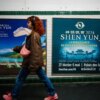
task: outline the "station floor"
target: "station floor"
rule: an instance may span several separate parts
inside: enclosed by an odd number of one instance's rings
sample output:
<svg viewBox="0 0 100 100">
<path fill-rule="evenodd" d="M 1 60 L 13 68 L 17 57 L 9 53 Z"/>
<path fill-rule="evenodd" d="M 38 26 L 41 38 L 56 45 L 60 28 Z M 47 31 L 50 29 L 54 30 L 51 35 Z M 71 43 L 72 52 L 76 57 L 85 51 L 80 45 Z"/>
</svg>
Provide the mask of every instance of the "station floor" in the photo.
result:
<svg viewBox="0 0 100 100">
<path fill-rule="evenodd" d="M 84 82 L 86 83 L 82 82 L 81 83 L 75 82 L 70 82 L 66 83 L 60 82 L 58 83 L 54 83 L 54 85 L 59 96 L 59 100 L 100 100 L 100 83 L 94 82 L 90 83 L 92 82 Z M 47 96 L 46 90 L 43 84 L 41 83 L 27 83 L 29 84 L 24 84 L 21 92 L 19 100 L 43 100 L 44 97 Z M 6 91 L 10 91 L 12 89 L 13 85 L 14 84 L 10 84 L 4 83 L 6 84 L 0 84 L 0 100 L 3 100 L 2 96 Z"/>
</svg>

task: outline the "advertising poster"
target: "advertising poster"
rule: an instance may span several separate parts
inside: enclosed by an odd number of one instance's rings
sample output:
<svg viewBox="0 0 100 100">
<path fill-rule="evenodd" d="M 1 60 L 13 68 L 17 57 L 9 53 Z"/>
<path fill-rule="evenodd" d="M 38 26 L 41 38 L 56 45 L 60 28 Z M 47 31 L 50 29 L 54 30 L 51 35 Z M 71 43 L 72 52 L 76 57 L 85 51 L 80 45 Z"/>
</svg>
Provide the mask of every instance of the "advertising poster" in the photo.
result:
<svg viewBox="0 0 100 100">
<path fill-rule="evenodd" d="M 100 19 L 86 18 L 53 18 L 53 22 L 52 39 L 52 73 L 55 74 L 99 74 L 100 72 Z"/>
<path fill-rule="evenodd" d="M 14 36 L 14 32 L 16 29 L 27 28 L 27 23 L 26 19 L 0 19 L 0 76 L 8 76 L 8 75 L 12 76 L 17 74 L 19 69 L 20 69 L 22 61 L 23 61 L 23 59 L 20 55 L 20 54 L 13 52 L 13 48 L 16 46 L 21 46 L 25 41 L 26 34 L 24 34 L 20 35 L 16 34 L 18 36 Z M 46 32 L 41 38 L 41 43 L 43 50 L 44 63 L 46 67 Z M 43 23 L 46 31 L 46 20 L 43 20 Z"/>
</svg>

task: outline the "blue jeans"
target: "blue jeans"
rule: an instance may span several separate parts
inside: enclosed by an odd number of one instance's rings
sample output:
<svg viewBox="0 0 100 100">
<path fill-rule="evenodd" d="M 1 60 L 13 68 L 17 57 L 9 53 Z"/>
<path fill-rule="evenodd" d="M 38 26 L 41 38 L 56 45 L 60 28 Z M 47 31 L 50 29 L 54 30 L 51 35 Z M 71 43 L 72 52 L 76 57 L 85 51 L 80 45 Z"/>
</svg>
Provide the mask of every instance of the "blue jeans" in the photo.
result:
<svg viewBox="0 0 100 100">
<path fill-rule="evenodd" d="M 14 87 L 12 91 L 12 96 L 16 98 L 18 96 L 24 82 L 27 76 L 29 75 L 30 71 L 27 67 L 23 67 L 23 69 L 22 67 L 16 79 L 16 82 Z M 46 75 L 44 70 L 40 67 L 36 72 L 36 73 L 41 80 L 42 80 L 44 84 L 47 89 L 48 94 L 50 95 L 54 95 L 55 94 L 55 90 L 53 85 L 50 80 Z"/>
</svg>

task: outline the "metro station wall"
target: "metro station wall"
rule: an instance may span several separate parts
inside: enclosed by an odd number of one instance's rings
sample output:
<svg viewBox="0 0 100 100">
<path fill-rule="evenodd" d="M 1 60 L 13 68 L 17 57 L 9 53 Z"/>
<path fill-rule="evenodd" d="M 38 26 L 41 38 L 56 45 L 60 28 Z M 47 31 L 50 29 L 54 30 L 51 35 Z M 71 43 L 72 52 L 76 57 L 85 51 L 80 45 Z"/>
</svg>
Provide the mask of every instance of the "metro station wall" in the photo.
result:
<svg viewBox="0 0 100 100">
<path fill-rule="evenodd" d="M 59 15 L 36 15 L 39 16 L 44 22 L 46 33 L 44 37 L 43 36 L 43 41 L 45 41 L 45 46 L 44 59 L 46 66 L 46 72 L 49 77 L 63 77 L 76 76 L 93 75 L 97 74 L 99 75 L 100 68 L 99 67 L 99 43 L 100 45 L 99 40 L 100 31 L 99 33 L 100 21 L 100 15 Z M 75 41 L 77 40 L 71 41 L 67 40 L 67 39 L 62 42 L 62 40 L 59 39 L 59 36 L 61 36 L 61 34 L 64 34 L 69 31 L 70 31 L 69 34 L 72 34 L 71 30 L 72 31 L 74 32 L 73 34 L 76 35 L 76 31 L 80 33 L 82 31 L 86 32 L 86 31 L 91 33 L 88 33 L 88 36 L 92 34 L 92 35 L 98 35 L 96 41 L 96 36 L 95 36 L 95 40 L 92 41 L 93 44 L 97 46 L 98 51 L 96 55 L 95 62 L 89 63 L 94 60 L 91 58 L 92 60 L 89 59 L 88 62 L 82 63 L 81 64 L 82 58 L 84 56 L 80 56 L 81 54 L 77 55 L 81 57 L 79 57 L 79 59 L 73 61 L 73 57 L 68 60 L 66 57 L 64 58 L 65 55 L 60 56 L 60 49 L 64 55 L 64 50 L 61 50 L 61 44 L 65 44 L 63 42 L 66 42 L 68 45 L 68 43 L 73 42 L 74 47 L 72 46 L 72 48 L 68 47 L 67 48 L 71 49 L 71 51 L 69 51 L 67 50 L 70 55 L 72 51 L 76 52 L 76 47 L 80 46 L 79 50 L 80 49 L 81 51 L 83 46 L 78 43 L 84 40 L 80 40 L 82 39 Z M 12 41 L 15 44 L 21 44 L 25 37 L 25 36 L 20 37 L 20 39 L 16 38 L 18 39 L 14 39 L 9 37 L 15 29 L 21 26 L 26 27 L 26 23 L 25 20 L 28 16 L 32 16 L 30 15 L 3 15 L 1 16 L 0 17 L 0 50 L 1 58 L 3 55 L 2 51 L 3 52 L 6 52 L 5 47 L 9 47 L 11 48 L 15 45 L 12 45 Z M 9 74 L 10 74 L 9 76 L 13 76 L 17 74 L 20 66 L 21 61 L 21 57 L 19 61 L 16 62 L 16 59 L 14 63 L 13 63 L 9 61 L 7 62 L 2 63 L 2 61 L 0 63 L 0 68 L 1 66 L 0 72 L 1 70 L 0 74 L 5 77 L 8 77 L 8 73 Z M 90 47 L 83 52 L 87 51 L 88 53 L 92 52 L 92 49 Z M 12 31 L 11 29 L 13 25 L 14 26 L 15 24 L 15 26 Z M 76 26 L 74 25 L 77 25 L 81 29 L 76 28 Z M 6 66 L 2 71 L 2 69 L 5 64 Z M 80 66 L 85 64 L 86 65 L 87 63 L 87 66 Z M 11 54 L 7 56 L 13 57 Z M 91 43 L 90 40 L 86 43 Z M 85 26 L 84 27 L 82 30 L 81 27 Z M 64 47 L 65 49 L 67 45 L 65 45 Z M 10 51 L 12 50 L 8 49 L 6 50 Z M 83 67 L 84 71 L 81 70 Z M 17 57 L 20 55 L 16 55 Z M 15 22 L 16 24 L 12 23 Z M 9 38 L 7 41 L 8 36 Z M 74 43 L 78 42 L 77 44 Z M 64 22 L 61 21 L 64 20 Z M 45 36 L 46 40 L 44 38 Z M 19 39 L 19 41 L 16 40 Z M 70 63 L 68 63 L 69 60 Z M 13 22 L 10 21 L 12 20 Z M 75 24 L 73 24 L 74 23 L 75 21 Z M 80 22 L 82 23 L 77 23 Z M 71 44 L 69 44 L 70 45 L 71 47 Z M 90 56 L 93 57 L 95 56 Z M 86 57 L 84 60 L 85 61 Z M 86 34 L 85 32 L 84 34 Z M 4 55 L 6 56 L 8 55 Z M 2 60 L 4 59 L 0 59 Z M 74 65 L 73 63 L 74 61 Z M 80 72 L 79 70 L 80 68 Z M 59 20 L 56 20 L 57 19 Z M 3 29 L 5 30 L 2 30 Z M 81 61 L 80 60 L 81 58 Z M 73 65 L 75 66 L 72 66 Z M 95 70 L 92 70 L 93 69 Z"/>
</svg>

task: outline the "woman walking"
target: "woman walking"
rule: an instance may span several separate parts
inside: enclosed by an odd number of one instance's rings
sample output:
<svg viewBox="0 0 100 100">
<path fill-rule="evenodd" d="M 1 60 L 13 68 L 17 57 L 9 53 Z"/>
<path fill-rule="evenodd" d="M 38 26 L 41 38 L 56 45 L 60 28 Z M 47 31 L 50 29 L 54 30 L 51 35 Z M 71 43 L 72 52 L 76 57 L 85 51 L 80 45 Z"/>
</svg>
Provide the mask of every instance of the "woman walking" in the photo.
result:
<svg viewBox="0 0 100 100">
<path fill-rule="evenodd" d="M 26 78 L 29 74 L 31 71 L 35 71 L 38 76 L 43 82 L 44 83 L 48 93 L 48 96 L 43 99 L 46 100 L 58 100 L 58 96 L 51 81 L 50 80 L 46 75 L 44 70 L 42 68 L 43 65 L 44 67 L 43 60 L 42 50 L 40 38 L 44 33 L 44 29 L 42 21 L 38 18 L 40 17 L 34 16 L 32 16 L 27 19 L 27 24 L 28 28 L 32 30 L 32 32 L 27 36 L 25 46 L 30 52 L 29 56 L 23 57 L 22 67 L 18 75 L 17 76 L 14 88 L 12 89 L 11 93 L 5 94 L 3 96 L 4 100 L 18 100 L 18 97 L 21 90 L 23 84 Z M 13 49 L 16 52 L 20 53 L 20 52 L 22 48 L 22 47 L 23 46 L 19 47 L 18 46 Z"/>
</svg>

